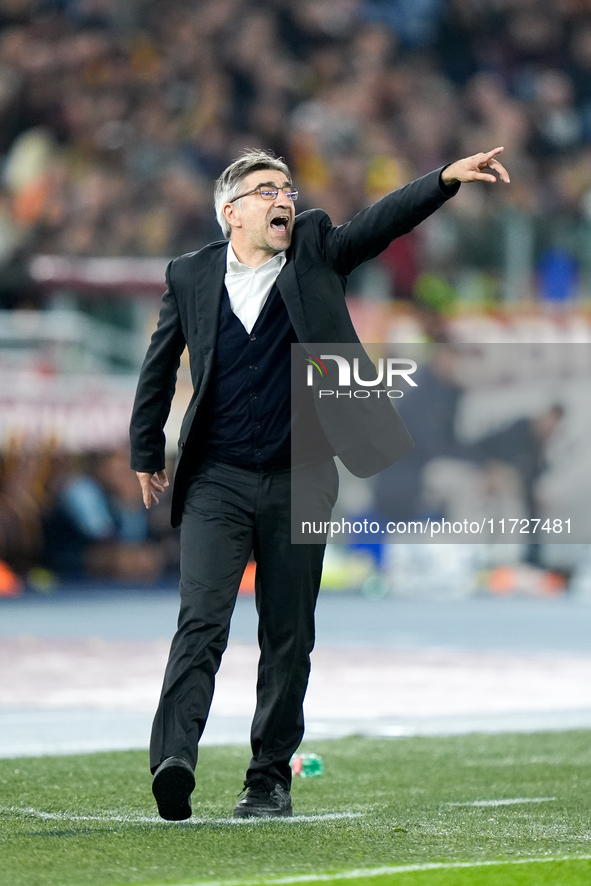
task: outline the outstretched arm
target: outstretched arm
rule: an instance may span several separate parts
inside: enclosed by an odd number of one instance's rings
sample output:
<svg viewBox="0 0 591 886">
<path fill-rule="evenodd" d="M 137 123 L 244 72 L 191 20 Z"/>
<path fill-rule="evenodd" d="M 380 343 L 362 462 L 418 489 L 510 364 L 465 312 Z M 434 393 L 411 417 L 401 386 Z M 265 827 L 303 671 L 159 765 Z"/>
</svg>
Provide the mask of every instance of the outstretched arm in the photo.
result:
<svg viewBox="0 0 591 886">
<path fill-rule="evenodd" d="M 498 147 L 488 152 L 484 152 L 456 161 L 445 168 L 441 174 L 441 178 L 445 184 L 449 186 L 459 182 L 466 182 L 481 181 L 493 183 L 497 181 L 497 176 L 502 182 L 510 183 L 510 178 L 506 169 L 496 158 L 505 148 Z"/>
<path fill-rule="evenodd" d="M 495 182 L 499 176 L 503 182 L 509 182 L 509 175 L 496 156 L 504 150 L 500 147 L 455 162 L 441 170 L 434 171 L 391 193 L 359 213 L 350 222 L 334 227 L 327 215 L 320 228 L 321 248 L 326 258 L 338 273 L 346 276 L 361 263 L 380 254 L 392 240 L 410 231 L 435 211 L 457 192 L 462 182 L 482 181 Z"/>
</svg>

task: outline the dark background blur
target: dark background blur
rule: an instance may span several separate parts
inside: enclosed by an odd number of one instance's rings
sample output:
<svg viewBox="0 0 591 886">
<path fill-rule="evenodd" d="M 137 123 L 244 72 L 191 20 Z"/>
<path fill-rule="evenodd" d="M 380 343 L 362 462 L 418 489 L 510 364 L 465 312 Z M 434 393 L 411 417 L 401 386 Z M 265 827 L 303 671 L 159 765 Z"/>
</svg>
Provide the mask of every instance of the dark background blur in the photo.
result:
<svg viewBox="0 0 591 886">
<path fill-rule="evenodd" d="M 349 286 L 351 312 L 364 342 L 591 342 L 591 4 L 583 0 L 216 0 L 197 2 L 170 0 L 0 0 L 0 556 L 4 594 L 24 586 L 46 589 L 67 578 L 156 583 L 174 575 L 178 542 L 168 527 L 166 504 L 145 514 L 127 460 L 127 424 L 139 365 L 157 312 L 167 259 L 221 237 L 213 212 L 212 183 L 245 146 L 267 146 L 287 159 L 301 195 L 297 210 L 321 205 L 338 224 L 390 190 L 459 157 L 504 144 L 511 186 L 467 186 L 441 211 L 352 276 Z M 188 389 L 187 366 L 183 365 L 168 435 L 172 447 Z M 557 564 L 568 581 L 589 555 L 580 545 Z M 498 551 L 486 566 L 526 563 L 539 570 L 553 565 Z"/>
</svg>

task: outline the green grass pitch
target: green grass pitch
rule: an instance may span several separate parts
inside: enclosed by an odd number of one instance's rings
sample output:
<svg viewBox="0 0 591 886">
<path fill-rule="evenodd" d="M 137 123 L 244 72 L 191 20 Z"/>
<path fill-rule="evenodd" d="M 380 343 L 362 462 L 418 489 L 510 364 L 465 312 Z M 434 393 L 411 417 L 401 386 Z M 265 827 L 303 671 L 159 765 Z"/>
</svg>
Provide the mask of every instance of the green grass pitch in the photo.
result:
<svg viewBox="0 0 591 886">
<path fill-rule="evenodd" d="M 202 748 L 191 821 L 180 823 L 163 823 L 155 813 L 145 752 L 122 752 L 74 756 L 0 760 L 0 886 L 188 886 L 192 884 L 370 884 L 382 886 L 591 886 L 591 731 L 372 740 L 359 738 L 309 743 L 304 748 L 322 754 L 326 773 L 318 778 L 293 780 L 294 820 L 236 821 L 231 818 L 249 755 L 246 747 Z"/>
</svg>

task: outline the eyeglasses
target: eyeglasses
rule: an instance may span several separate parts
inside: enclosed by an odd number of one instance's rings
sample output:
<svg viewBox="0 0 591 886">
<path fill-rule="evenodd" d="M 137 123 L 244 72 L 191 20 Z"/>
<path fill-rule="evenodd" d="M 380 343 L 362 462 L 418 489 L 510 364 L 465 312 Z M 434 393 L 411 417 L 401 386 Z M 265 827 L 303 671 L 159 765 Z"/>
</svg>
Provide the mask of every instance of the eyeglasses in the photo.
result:
<svg viewBox="0 0 591 886">
<path fill-rule="evenodd" d="M 250 191 L 236 197 L 228 202 L 231 203 L 258 192 L 263 200 L 275 200 L 277 197 L 280 190 L 284 192 L 286 197 L 293 202 L 297 201 L 299 191 L 290 184 L 284 186 L 279 188 L 266 184 L 261 184 Z"/>
</svg>

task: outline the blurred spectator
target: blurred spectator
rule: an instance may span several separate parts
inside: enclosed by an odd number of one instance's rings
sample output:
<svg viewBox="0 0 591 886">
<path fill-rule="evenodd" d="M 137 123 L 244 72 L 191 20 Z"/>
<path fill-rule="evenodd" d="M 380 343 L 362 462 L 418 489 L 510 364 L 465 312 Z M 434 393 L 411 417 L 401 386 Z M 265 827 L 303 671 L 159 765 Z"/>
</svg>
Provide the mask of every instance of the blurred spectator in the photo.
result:
<svg viewBox="0 0 591 886">
<path fill-rule="evenodd" d="M 508 427 L 480 439 L 478 446 L 481 455 L 484 459 L 504 462 L 515 467 L 523 484 L 528 516 L 533 517 L 539 516 L 535 493 L 535 482 L 546 466 L 546 451 L 548 443 L 560 424 L 564 411 L 560 405 L 553 405 L 550 409 L 537 416 L 519 419 Z"/>
<path fill-rule="evenodd" d="M 406 522 L 420 520 L 475 521 L 488 533 L 486 540 L 504 541 L 499 530 L 499 521 L 508 517 L 525 522 L 519 526 L 527 526 L 529 520 L 546 518 L 546 504 L 539 499 L 538 484 L 543 474 L 551 468 L 550 454 L 564 415 L 563 407 L 556 404 L 535 415 L 521 417 L 468 443 L 462 442 L 456 431 L 457 420 L 470 375 L 462 358 L 467 356 L 469 346 L 443 346 L 437 348 L 429 362 L 422 365 L 414 375 L 418 387 L 409 389 L 397 404 L 414 439 L 415 447 L 401 462 L 382 472 L 374 486 L 374 500 L 377 513 L 382 519 Z M 518 540 L 526 543 L 525 560 L 534 566 L 540 563 L 540 541 L 547 538 L 539 531 L 534 544 L 526 534 Z"/>
<path fill-rule="evenodd" d="M 43 581 L 51 581 L 51 573 L 61 579 L 100 577 L 125 582 L 153 582 L 168 574 L 176 574 L 178 559 L 178 537 L 169 524 L 166 509 L 147 512 L 137 496 L 137 480 L 129 468 L 129 456 L 127 450 L 115 450 L 98 454 L 72 455 L 57 451 L 50 446 L 30 450 L 14 440 L 0 458 L 0 560 L 35 585 L 38 570 L 49 570 Z"/>
<path fill-rule="evenodd" d="M 42 453 L 25 453 L 15 441 L 0 458 L 0 561 L 4 561 L 16 571 L 23 573 L 38 561 L 42 553 L 43 543 L 41 512 L 41 489 L 43 478 L 45 460 Z"/>
<path fill-rule="evenodd" d="M 517 420 L 508 427 L 482 438 L 477 447 L 482 458 L 489 462 L 488 469 L 491 470 L 490 462 L 508 465 L 515 469 L 516 474 L 514 481 L 525 504 L 525 515 L 527 519 L 542 518 L 543 514 L 539 504 L 536 492 L 536 482 L 547 467 L 547 453 L 548 447 L 562 420 L 564 413 L 563 407 L 556 404 L 537 416 Z M 525 561 L 535 565 L 540 565 L 540 544 L 528 544 Z"/>
<path fill-rule="evenodd" d="M 44 540 L 43 565 L 64 578 L 82 578 L 92 576 L 130 582 L 154 582 L 163 575 L 169 560 L 164 543 L 149 523 L 149 514 L 138 500 L 135 477 L 129 470 L 127 452 L 118 450 L 86 458 L 62 456 L 55 458 L 50 481 L 47 487 L 48 496 L 44 510 Z"/>
<path fill-rule="evenodd" d="M 414 447 L 402 460 L 379 474 L 374 486 L 374 497 L 377 513 L 388 520 L 403 521 L 420 520 L 435 515 L 424 496 L 424 473 L 428 465 L 435 459 L 452 460 L 462 467 L 468 461 L 477 459 L 476 449 L 458 441 L 455 429 L 456 415 L 462 392 L 457 376 L 458 366 L 458 355 L 453 347 L 445 345 L 437 348 L 429 362 L 421 366 L 414 376 L 417 386 L 409 389 L 396 404 L 414 440 Z"/>
</svg>

